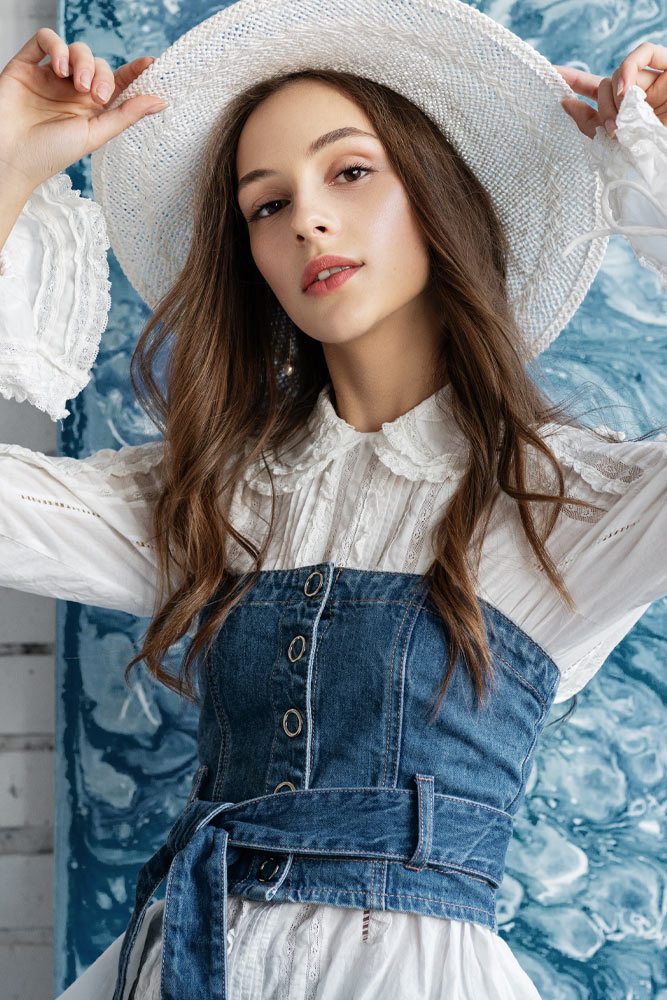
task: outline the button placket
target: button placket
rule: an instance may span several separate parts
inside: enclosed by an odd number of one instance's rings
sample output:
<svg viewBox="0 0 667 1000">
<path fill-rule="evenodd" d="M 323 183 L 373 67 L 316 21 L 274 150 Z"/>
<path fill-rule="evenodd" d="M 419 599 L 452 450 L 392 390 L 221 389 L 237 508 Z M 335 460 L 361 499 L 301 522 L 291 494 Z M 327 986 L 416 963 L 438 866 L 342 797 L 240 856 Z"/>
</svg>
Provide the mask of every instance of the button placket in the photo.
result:
<svg viewBox="0 0 667 1000">
<path fill-rule="evenodd" d="M 302 635 L 297 635 L 290 642 L 287 655 L 291 662 L 296 662 L 302 658 L 306 649 L 306 638 Z"/>
<path fill-rule="evenodd" d="M 283 714 L 282 725 L 283 730 L 288 737 L 293 738 L 297 736 L 302 732 L 303 726 L 303 719 L 298 709 L 291 707 Z"/>
<path fill-rule="evenodd" d="M 316 596 L 322 588 L 324 581 L 324 577 L 320 570 L 315 570 L 309 574 L 305 582 L 303 590 L 304 594 L 309 597 Z"/>
<path fill-rule="evenodd" d="M 304 658 L 309 648 L 308 641 L 311 627 L 315 627 L 320 615 L 318 607 L 320 601 L 316 601 L 314 608 L 306 610 L 304 604 L 305 616 L 298 624 L 303 630 L 292 636 L 287 647 L 286 656 L 290 664 L 296 664 Z M 281 877 L 282 859 L 272 856 L 261 861 L 257 869 L 256 877 L 259 882 L 271 882 L 280 877 L 277 889 L 287 873 L 291 862 L 290 855 L 284 873 Z M 304 716 L 299 708 L 293 705 L 285 709 L 281 722 L 284 734 L 291 740 L 299 736 L 305 731 Z M 289 687 L 292 697 L 300 701 L 302 696 L 307 697 L 307 678 L 302 667 L 296 667 L 284 675 L 281 682 L 285 690 Z M 306 598 L 317 598 L 323 589 L 326 582 L 325 574 L 318 569 L 310 572 L 303 583 L 298 585 Z M 292 753 L 286 752 L 283 764 L 286 770 L 301 773 L 305 765 L 302 758 L 304 752 L 299 744 L 294 746 Z M 297 791 L 297 785 L 292 781 L 284 779 L 277 783 L 273 790 L 274 794 Z M 276 759 L 272 763 L 277 766 L 278 773 L 276 777 L 280 774 L 280 762 Z M 275 676 L 278 684 L 279 674 Z M 274 894 L 275 890 L 268 890 Z"/>
</svg>

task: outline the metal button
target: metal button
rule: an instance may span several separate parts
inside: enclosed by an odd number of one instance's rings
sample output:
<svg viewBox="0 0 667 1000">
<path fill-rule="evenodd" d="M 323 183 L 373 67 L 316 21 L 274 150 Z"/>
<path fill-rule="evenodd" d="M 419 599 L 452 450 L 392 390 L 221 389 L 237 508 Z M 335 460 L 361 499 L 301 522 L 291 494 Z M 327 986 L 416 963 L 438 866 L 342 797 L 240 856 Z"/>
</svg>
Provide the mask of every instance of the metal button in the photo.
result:
<svg viewBox="0 0 667 1000">
<path fill-rule="evenodd" d="M 296 788 L 295 786 L 290 780 L 284 780 L 279 783 L 274 789 L 274 793 L 280 792 L 284 789 L 288 789 L 295 792 Z"/>
<path fill-rule="evenodd" d="M 275 858 L 271 857 L 264 860 L 259 867 L 257 877 L 259 881 L 264 882 L 271 881 L 277 873 L 280 867 L 280 863 Z"/>
<path fill-rule="evenodd" d="M 305 595 L 310 597 L 316 595 L 322 588 L 324 578 L 321 571 L 313 571 L 306 579 L 303 590 Z M 314 589 L 309 589 L 309 585 L 312 580 L 314 583 Z"/>
<path fill-rule="evenodd" d="M 282 721 L 282 725 L 285 732 L 289 737 L 295 737 L 301 733 L 303 726 L 303 720 L 300 712 L 295 708 L 289 708 L 284 714 Z M 291 715 L 295 716 L 298 729 L 289 729 L 289 720 Z"/>
<path fill-rule="evenodd" d="M 306 647 L 306 641 L 305 637 L 301 635 L 297 635 L 292 640 L 288 649 L 288 657 L 292 663 L 300 659 L 304 654 Z M 298 653 L 295 651 L 298 649 Z"/>
</svg>

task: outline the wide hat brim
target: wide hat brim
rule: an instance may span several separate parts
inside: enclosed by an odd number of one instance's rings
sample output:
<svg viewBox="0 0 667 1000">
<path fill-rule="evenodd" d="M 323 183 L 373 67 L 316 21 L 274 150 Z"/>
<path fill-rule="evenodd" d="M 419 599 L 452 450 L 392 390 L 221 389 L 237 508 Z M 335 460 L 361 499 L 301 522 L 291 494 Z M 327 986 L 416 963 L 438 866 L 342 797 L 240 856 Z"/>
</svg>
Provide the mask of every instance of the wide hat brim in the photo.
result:
<svg viewBox="0 0 667 1000">
<path fill-rule="evenodd" d="M 599 176 L 590 165 L 585 146 L 589 142 L 559 103 L 574 92 L 543 55 L 494 20 L 460 0 L 377 0 L 356 6 L 347 0 L 239 0 L 186 32 L 123 92 L 116 104 L 138 94 L 157 94 L 169 103 L 166 111 L 145 117 L 100 148 L 92 156 L 93 193 L 105 213 L 112 250 L 137 293 L 153 308 L 173 284 L 184 264 L 191 241 L 194 181 L 207 135 L 231 98 L 244 88 L 278 72 L 309 67 L 326 67 L 364 75 L 405 95 L 436 122 L 488 190 L 509 239 L 508 293 L 530 357 L 538 355 L 558 335 L 583 299 L 600 266 L 608 238 L 596 237 L 562 257 L 562 251 L 574 237 L 601 227 Z"/>
</svg>

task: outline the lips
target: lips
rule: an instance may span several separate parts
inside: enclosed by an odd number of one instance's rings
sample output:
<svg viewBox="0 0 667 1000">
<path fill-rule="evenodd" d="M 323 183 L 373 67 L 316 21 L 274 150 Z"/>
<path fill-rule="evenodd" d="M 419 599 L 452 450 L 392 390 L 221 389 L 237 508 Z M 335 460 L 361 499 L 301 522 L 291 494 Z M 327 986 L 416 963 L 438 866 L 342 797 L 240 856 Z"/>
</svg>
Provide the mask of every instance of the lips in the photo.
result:
<svg viewBox="0 0 667 1000">
<path fill-rule="evenodd" d="M 305 291 L 322 270 L 347 266 L 354 267 L 361 266 L 362 262 L 349 258 L 333 255 L 323 255 L 314 259 L 306 265 L 302 278 L 302 290 Z"/>
</svg>

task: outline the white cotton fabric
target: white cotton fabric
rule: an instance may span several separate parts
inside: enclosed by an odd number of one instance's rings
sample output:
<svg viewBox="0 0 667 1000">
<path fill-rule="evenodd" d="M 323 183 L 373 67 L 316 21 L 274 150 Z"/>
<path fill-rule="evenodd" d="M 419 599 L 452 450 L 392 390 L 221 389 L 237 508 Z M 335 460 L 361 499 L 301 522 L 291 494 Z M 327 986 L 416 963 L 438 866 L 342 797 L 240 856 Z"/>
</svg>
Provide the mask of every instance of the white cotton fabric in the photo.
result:
<svg viewBox="0 0 667 1000">
<path fill-rule="evenodd" d="M 564 605 L 528 547 L 511 499 L 500 496 L 486 536 L 476 592 L 508 616 L 551 656 L 561 673 L 556 704 L 582 689 L 651 603 L 667 593 L 667 441 L 601 440 L 590 430 L 550 426 L 543 431 L 563 467 L 566 491 L 600 505 L 599 513 L 568 505 L 546 544 L 578 606 L 573 613 Z M 376 432 L 360 432 L 339 417 L 327 385 L 308 419 L 303 440 L 268 460 L 276 488 L 276 526 L 264 568 L 288 568 L 331 560 L 353 568 L 423 573 L 432 560 L 431 532 L 455 488 L 465 461 L 466 442 L 452 419 L 447 385 Z M 480 1000 L 539 1000 L 538 992 L 501 937 L 482 925 L 409 913 L 370 911 L 367 941 L 362 936 L 363 911 L 310 903 L 269 903 L 229 897 L 230 994 L 237 1000 L 326 996 L 327 1000 Z M 161 479 L 162 444 L 152 443 L 98 451 L 85 459 L 50 456 L 11 444 L 0 445 L 0 585 L 148 616 L 155 611 L 156 562 L 151 540 L 151 508 Z M 7 398 L 28 399 L 55 418 L 68 414 L 63 403 L 87 383 L 105 320 L 109 294 L 104 269 L 106 237 L 97 205 L 73 194 L 65 183 L 47 184 L 18 220 L 0 260 L 0 390 Z M 238 529 L 260 543 L 272 503 L 267 472 L 256 462 L 235 490 L 229 512 Z M 132 1000 L 159 998 L 160 923 L 162 903 L 152 905 L 133 953 Z M 120 938 L 62 995 L 65 1000 L 111 1000 Z M 667 153 L 648 118 L 637 114 L 636 129 L 646 126 L 640 151 L 645 166 L 653 156 L 655 169 L 642 173 L 646 184 L 665 176 Z M 651 243 L 651 265 L 667 274 L 667 238 Z M 231 542 L 228 557 L 239 572 L 250 568 L 247 555 Z M 623 222 L 631 225 L 633 204 L 618 188 Z M 537 453 L 531 453 L 530 477 L 548 473 Z M 101 277 L 99 295 L 90 291 Z"/>
<path fill-rule="evenodd" d="M 399 912 L 370 911 L 365 939 L 363 911 L 309 903 L 255 901 L 232 895 L 228 903 L 228 997 L 237 1000 L 416 1000 L 541 1000 L 533 982 L 518 963 L 504 939 L 482 926 L 467 922 Z M 144 953 L 143 973 L 126 991 L 124 1000 L 160 1000 L 160 933 L 163 904 L 160 900 L 149 909 L 135 952 Z M 116 940 L 58 1000 L 111 1000 L 121 938 Z"/>
</svg>

